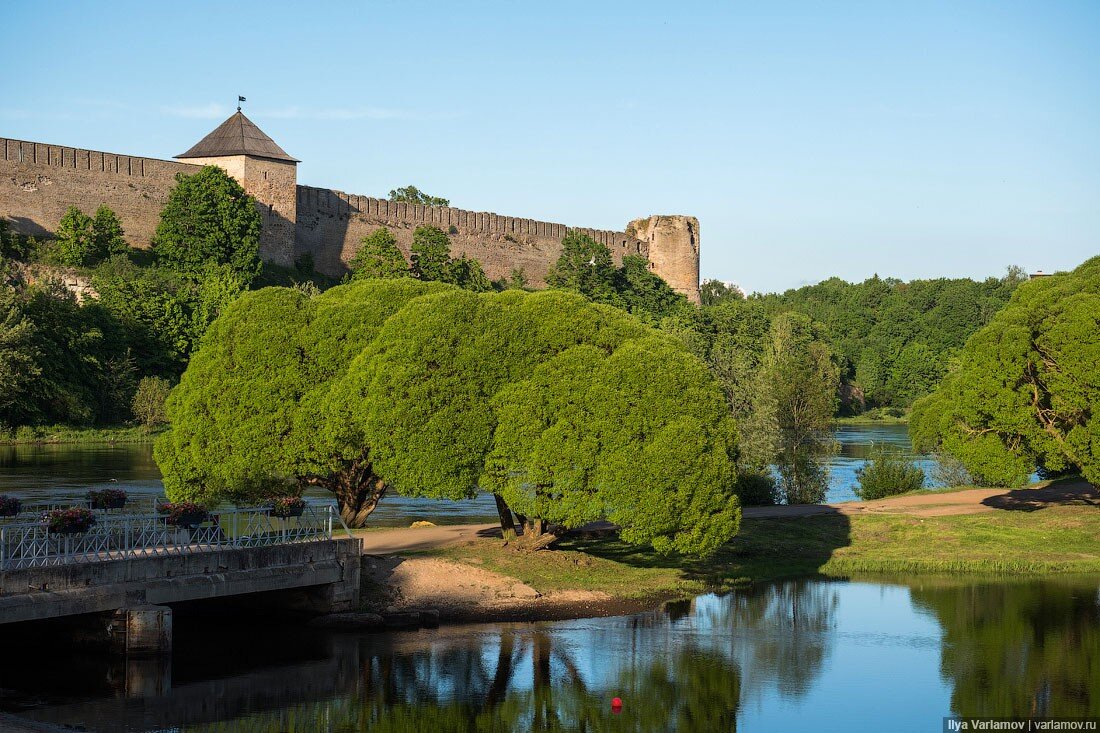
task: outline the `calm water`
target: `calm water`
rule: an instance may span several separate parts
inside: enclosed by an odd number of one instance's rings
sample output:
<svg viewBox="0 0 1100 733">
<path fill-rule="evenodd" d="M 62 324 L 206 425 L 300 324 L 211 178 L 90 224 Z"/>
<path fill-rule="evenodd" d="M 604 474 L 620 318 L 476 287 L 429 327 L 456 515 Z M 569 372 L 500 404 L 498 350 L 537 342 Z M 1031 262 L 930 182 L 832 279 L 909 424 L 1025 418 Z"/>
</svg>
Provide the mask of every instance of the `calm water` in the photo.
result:
<svg viewBox="0 0 1100 733">
<path fill-rule="evenodd" d="M 89 488 L 122 487 L 135 499 L 146 502 L 163 495 L 160 473 L 152 459 L 151 445 L 45 445 L 0 446 L 0 493 L 14 494 L 26 500 L 62 502 L 81 499 Z M 827 501 L 845 501 L 857 499 L 851 488 L 856 482 L 855 472 L 865 461 L 873 445 L 890 444 L 913 458 L 927 471 L 934 464 L 930 458 L 914 455 L 904 425 L 885 425 L 881 426 L 845 426 L 836 431 L 840 450 L 830 463 L 830 488 Z M 428 520 L 440 525 L 496 521 L 495 505 L 489 495 L 461 502 L 412 499 L 392 494 L 384 498 L 370 520 L 374 526 L 406 526 L 414 520 Z M 317 498 L 329 498 L 323 491 L 316 490 Z"/>
<path fill-rule="evenodd" d="M 39 720 L 103 730 L 247 733 L 286 731 L 660 731 L 940 731 L 943 715 L 1038 716 L 1100 716 L 1100 581 L 1094 578 L 1014 583 L 929 580 L 916 583 L 788 581 L 722 597 L 709 595 L 667 609 L 633 616 L 537 624 L 468 625 L 428 631 L 338 635 L 287 628 L 234 627 L 177 614 L 176 651 L 171 662 L 115 660 L 93 656 L 28 655 L 18 665 L 0 664 L 0 708 Z M 622 714 L 612 714 L 609 705 L 615 695 L 625 700 Z"/>
</svg>

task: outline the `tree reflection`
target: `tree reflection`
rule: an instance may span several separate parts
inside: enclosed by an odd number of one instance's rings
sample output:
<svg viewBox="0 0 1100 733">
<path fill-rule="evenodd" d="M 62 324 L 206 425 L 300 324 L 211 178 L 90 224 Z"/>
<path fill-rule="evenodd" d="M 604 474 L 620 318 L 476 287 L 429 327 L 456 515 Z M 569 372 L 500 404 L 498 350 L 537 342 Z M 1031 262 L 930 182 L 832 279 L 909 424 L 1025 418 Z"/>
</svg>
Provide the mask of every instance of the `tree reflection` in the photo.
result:
<svg viewBox="0 0 1100 733">
<path fill-rule="evenodd" d="M 759 587 L 724 598 L 722 603 L 705 612 L 709 620 L 714 626 L 739 632 L 734 641 L 742 653 L 738 655 L 748 687 L 757 688 L 776 682 L 781 694 L 797 698 L 807 693 L 822 670 L 831 648 L 832 637 L 829 633 L 834 626 L 838 599 L 837 589 L 831 584 L 810 580 L 793 580 Z"/>
<path fill-rule="evenodd" d="M 913 589 L 913 604 L 932 612 L 940 622 L 944 635 L 940 672 L 953 682 L 952 711 L 962 716 L 1028 716 L 1075 717 L 1100 715 L 1100 605 L 1096 582 L 1067 582 L 995 583 Z"/>
<path fill-rule="evenodd" d="M 299 733 L 324 729 L 335 733 L 440 731 L 556 733 L 560 731 L 619 732 L 666 730 L 693 733 L 697 731 L 735 731 L 741 680 L 736 667 L 721 653 L 688 646 L 652 659 L 637 659 L 603 681 L 587 680 L 582 666 L 545 630 L 523 633 L 502 629 L 495 655 L 478 645 L 461 644 L 444 650 L 403 654 L 389 649 L 364 660 L 363 689 L 354 697 L 304 705 L 206 726 L 187 726 L 188 733 L 215 731 L 222 733 Z M 621 713 L 611 712 L 610 699 L 621 696 L 625 704 Z"/>
</svg>

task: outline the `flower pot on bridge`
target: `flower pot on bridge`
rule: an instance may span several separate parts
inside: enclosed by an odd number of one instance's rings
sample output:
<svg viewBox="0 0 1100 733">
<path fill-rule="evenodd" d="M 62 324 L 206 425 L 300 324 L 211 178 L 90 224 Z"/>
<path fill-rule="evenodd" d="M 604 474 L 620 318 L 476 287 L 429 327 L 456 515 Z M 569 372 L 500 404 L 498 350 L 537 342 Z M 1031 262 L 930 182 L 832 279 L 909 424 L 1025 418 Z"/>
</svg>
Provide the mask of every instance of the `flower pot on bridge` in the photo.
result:
<svg viewBox="0 0 1100 733">
<path fill-rule="evenodd" d="M 305 508 L 305 501 L 300 497 L 292 497 L 283 497 L 275 500 L 269 512 L 270 516 L 283 519 L 302 516 Z"/>
<path fill-rule="evenodd" d="M 73 507 L 68 509 L 57 509 L 47 512 L 43 517 L 43 522 L 51 533 L 59 535 L 68 535 L 79 534 L 87 531 L 97 523 L 94 514 L 88 509 L 80 507 Z"/>
<path fill-rule="evenodd" d="M 128 500 L 128 496 L 126 492 L 120 489 L 107 488 L 99 491 L 89 491 L 86 496 L 92 508 L 95 509 L 107 510 L 124 508 Z"/>
<path fill-rule="evenodd" d="M 208 520 L 209 514 L 206 509 L 196 504 L 190 502 L 167 503 L 159 507 L 159 512 L 165 515 L 168 524 L 187 529 L 192 529 Z"/>
<path fill-rule="evenodd" d="M 0 495 L 0 517 L 10 517 L 18 515 L 22 508 L 21 501 L 17 498 L 5 495 Z"/>
</svg>

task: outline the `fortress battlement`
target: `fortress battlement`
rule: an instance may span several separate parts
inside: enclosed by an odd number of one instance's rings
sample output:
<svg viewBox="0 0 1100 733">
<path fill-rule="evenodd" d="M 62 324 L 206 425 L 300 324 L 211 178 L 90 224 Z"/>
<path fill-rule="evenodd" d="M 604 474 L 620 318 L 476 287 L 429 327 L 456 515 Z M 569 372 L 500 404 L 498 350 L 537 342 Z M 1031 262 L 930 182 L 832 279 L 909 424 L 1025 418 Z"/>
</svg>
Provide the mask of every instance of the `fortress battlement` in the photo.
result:
<svg viewBox="0 0 1100 733">
<path fill-rule="evenodd" d="M 239 111 L 175 161 L 97 151 L 0 137 L 0 215 L 8 218 L 16 232 L 47 237 L 70 205 L 91 212 L 103 204 L 117 212 L 132 247 L 148 247 L 177 174 L 191 174 L 203 165 L 219 165 L 238 181 L 256 200 L 263 218 L 261 257 L 287 267 L 308 253 L 319 271 L 341 277 L 364 236 L 383 226 L 391 229 L 407 258 L 416 226 L 433 225 L 450 234 L 453 254 L 477 258 L 490 278 L 507 278 L 515 270 L 522 271 L 530 285 L 542 286 L 547 272 L 560 255 L 562 237 L 570 230 L 581 232 L 606 245 L 617 263 L 626 255 L 641 255 L 649 261 L 650 269 L 694 301 L 699 300 L 699 223 L 693 216 L 652 216 L 633 221 L 622 231 L 599 230 L 485 212 L 420 205 L 296 184 L 296 161 Z"/>
</svg>

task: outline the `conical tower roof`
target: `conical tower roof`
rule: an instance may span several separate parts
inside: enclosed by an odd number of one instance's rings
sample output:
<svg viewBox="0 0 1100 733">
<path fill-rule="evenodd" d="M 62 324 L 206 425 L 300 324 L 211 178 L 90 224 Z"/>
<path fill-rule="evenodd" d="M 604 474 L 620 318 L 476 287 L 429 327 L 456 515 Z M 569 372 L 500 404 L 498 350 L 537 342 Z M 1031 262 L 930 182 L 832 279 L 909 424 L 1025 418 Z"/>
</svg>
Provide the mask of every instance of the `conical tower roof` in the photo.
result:
<svg viewBox="0 0 1100 733">
<path fill-rule="evenodd" d="M 176 156 L 177 159 L 198 158 L 208 158 L 239 155 L 245 155 L 291 162 L 301 162 L 289 155 L 239 110 L 230 117 L 186 152 Z"/>
</svg>

